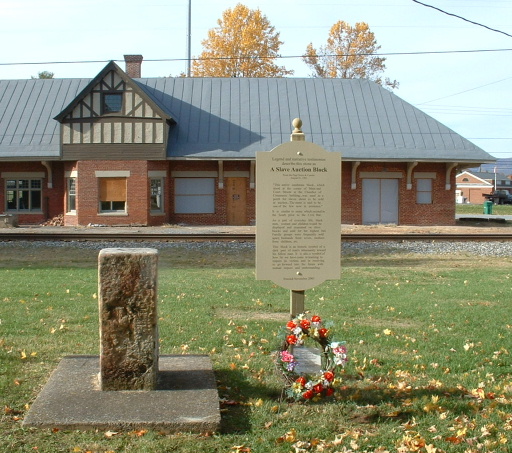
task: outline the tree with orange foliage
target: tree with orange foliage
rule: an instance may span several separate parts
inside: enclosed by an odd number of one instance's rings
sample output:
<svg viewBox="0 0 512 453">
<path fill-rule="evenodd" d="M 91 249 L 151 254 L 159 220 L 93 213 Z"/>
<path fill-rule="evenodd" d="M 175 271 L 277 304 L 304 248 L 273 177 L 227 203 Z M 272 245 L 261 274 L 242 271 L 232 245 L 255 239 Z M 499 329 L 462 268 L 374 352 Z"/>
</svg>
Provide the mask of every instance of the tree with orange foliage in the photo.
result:
<svg viewBox="0 0 512 453">
<path fill-rule="evenodd" d="M 266 16 L 258 9 L 252 10 L 242 4 L 238 4 L 232 9 L 228 9 L 223 13 L 222 18 L 217 21 L 218 27 L 209 30 L 207 39 L 202 41 L 204 51 L 192 62 L 191 75 L 195 77 L 281 77 L 293 74 L 293 71 L 288 71 L 283 67 L 277 66 L 274 62 L 279 56 L 279 50 L 283 42 L 279 40 L 280 35 L 270 23 Z"/>
<path fill-rule="evenodd" d="M 380 48 L 375 38 L 374 33 L 370 31 L 368 24 L 361 22 L 356 23 L 354 27 L 343 21 L 338 21 L 330 30 L 326 45 L 316 50 L 311 42 L 307 47 L 306 53 L 302 60 L 314 71 L 312 76 L 326 78 L 365 78 L 390 88 L 397 88 L 399 84 L 396 80 L 392 81 L 388 78 L 382 79 L 381 74 L 385 69 L 385 58 L 379 57 L 375 55 Z"/>
</svg>

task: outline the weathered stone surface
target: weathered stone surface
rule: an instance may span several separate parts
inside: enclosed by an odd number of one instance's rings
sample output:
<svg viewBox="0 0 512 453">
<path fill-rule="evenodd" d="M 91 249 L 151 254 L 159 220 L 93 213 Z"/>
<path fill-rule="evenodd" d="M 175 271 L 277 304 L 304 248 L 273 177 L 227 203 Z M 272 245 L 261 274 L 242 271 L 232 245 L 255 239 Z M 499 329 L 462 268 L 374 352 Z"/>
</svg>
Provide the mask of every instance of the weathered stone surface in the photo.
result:
<svg viewBox="0 0 512 453">
<path fill-rule="evenodd" d="M 18 227 L 18 218 L 16 215 L 12 214 L 0 214 L 0 228 L 13 228 Z"/>
<path fill-rule="evenodd" d="M 158 253 L 157 249 L 141 248 L 109 248 L 100 251 L 98 261 L 100 336 L 100 390 L 155 390 L 157 385 L 158 367 L 157 288 L 157 275 Z"/>
</svg>

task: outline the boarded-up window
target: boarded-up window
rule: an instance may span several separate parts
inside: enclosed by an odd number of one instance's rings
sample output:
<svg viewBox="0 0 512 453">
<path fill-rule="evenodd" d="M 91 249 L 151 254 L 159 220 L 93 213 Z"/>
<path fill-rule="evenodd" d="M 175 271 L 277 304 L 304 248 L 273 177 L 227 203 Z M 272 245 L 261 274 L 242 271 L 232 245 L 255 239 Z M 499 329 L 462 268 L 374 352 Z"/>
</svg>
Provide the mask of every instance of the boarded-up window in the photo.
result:
<svg viewBox="0 0 512 453">
<path fill-rule="evenodd" d="M 100 212 L 121 211 L 125 211 L 126 207 L 126 178 L 99 178 L 100 200 Z"/>
<path fill-rule="evenodd" d="M 362 179 L 363 211 L 363 224 L 398 224 L 399 190 L 399 179 Z"/>
<path fill-rule="evenodd" d="M 417 204 L 432 204 L 432 179 L 417 179 Z"/>
<path fill-rule="evenodd" d="M 175 213 L 183 214 L 198 213 L 215 213 L 215 178 L 175 178 Z"/>
</svg>

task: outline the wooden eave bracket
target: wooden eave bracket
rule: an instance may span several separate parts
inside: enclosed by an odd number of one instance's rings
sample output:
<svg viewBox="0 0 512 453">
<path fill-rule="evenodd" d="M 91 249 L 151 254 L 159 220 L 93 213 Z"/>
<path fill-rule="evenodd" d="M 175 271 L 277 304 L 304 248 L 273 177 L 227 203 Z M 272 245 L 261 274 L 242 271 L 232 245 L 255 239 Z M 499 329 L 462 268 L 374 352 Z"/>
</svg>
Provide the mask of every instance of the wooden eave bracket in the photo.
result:
<svg viewBox="0 0 512 453">
<path fill-rule="evenodd" d="M 224 161 L 220 160 L 218 162 L 218 187 L 219 189 L 223 189 L 224 187 L 224 176 L 223 165 Z"/>
<path fill-rule="evenodd" d="M 453 163 L 447 163 L 446 166 L 446 171 L 445 182 L 446 180 L 445 186 L 445 190 L 451 190 L 451 174 L 454 168 L 456 168 L 458 165 L 457 161 Z"/>
<path fill-rule="evenodd" d="M 406 188 L 407 190 L 411 190 L 412 188 L 412 173 L 414 168 L 418 165 L 418 161 L 413 161 L 415 162 L 408 162 L 407 167 L 407 184 Z"/>
<path fill-rule="evenodd" d="M 42 164 L 47 170 L 48 177 L 47 188 L 52 189 L 53 187 L 53 173 L 52 169 L 51 162 L 45 161 L 41 161 Z"/>
<path fill-rule="evenodd" d="M 354 190 L 357 188 L 357 170 L 361 162 L 359 161 L 355 161 L 353 162 L 352 162 L 351 181 L 351 189 Z"/>
<path fill-rule="evenodd" d="M 250 177 L 249 179 L 250 189 L 255 189 L 255 164 L 256 164 L 255 160 L 251 160 L 250 163 Z"/>
</svg>

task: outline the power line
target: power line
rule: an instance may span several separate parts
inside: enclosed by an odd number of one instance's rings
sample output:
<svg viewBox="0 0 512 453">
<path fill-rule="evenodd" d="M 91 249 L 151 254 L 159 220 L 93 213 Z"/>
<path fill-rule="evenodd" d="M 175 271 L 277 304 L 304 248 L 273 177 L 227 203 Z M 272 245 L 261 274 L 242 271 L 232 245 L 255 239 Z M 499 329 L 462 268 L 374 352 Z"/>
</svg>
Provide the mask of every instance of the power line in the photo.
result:
<svg viewBox="0 0 512 453">
<path fill-rule="evenodd" d="M 361 56 L 397 56 L 420 55 L 450 54 L 463 53 L 507 52 L 512 51 L 512 48 L 505 48 L 501 49 L 483 49 L 461 50 L 435 51 L 398 52 L 374 53 L 369 53 L 357 54 Z M 98 60 L 76 61 L 57 61 L 35 62 L 8 62 L 0 63 L 0 66 L 33 65 L 45 65 L 68 64 L 86 64 L 107 63 L 111 61 L 122 62 L 125 60 Z M 192 58 L 192 60 L 223 60 L 246 59 L 285 59 L 302 58 L 306 55 L 277 55 L 273 56 L 253 56 L 231 57 Z M 167 59 L 145 59 L 144 62 L 177 62 L 188 61 L 188 58 L 171 58 Z M 339 57 L 354 56 L 351 54 L 334 54 L 330 55 L 324 55 L 328 57 Z"/>
<path fill-rule="evenodd" d="M 112 60 L 90 60 L 88 61 L 62 61 L 40 62 L 28 62 L 4 63 L 0 63 L 0 66 L 6 66 L 27 65 L 42 65 L 65 64 L 90 64 L 103 63 L 107 63 Z M 120 60 L 113 60 L 116 61 L 122 61 Z"/>
<path fill-rule="evenodd" d="M 465 90 L 449 95 L 426 101 L 415 105 L 422 105 L 451 97 L 471 91 L 482 88 L 486 86 L 492 85 L 498 83 L 511 79 L 512 79 L 512 77 L 507 77 L 507 78 L 496 81 L 483 85 L 472 88 Z"/>
<path fill-rule="evenodd" d="M 495 32 L 503 34 L 509 37 L 512 37 L 512 35 L 500 30 L 492 28 L 477 22 L 472 21 L 461 16 L 451 13 L 445 11 L 439 8 L 421 2 L 417 0 L 411 0 L 414 2 L 426 7 L 431 8 L 440 12 L 447 15 L 452 16 L 473 24 L 487 29 Z"/>
</svg>

